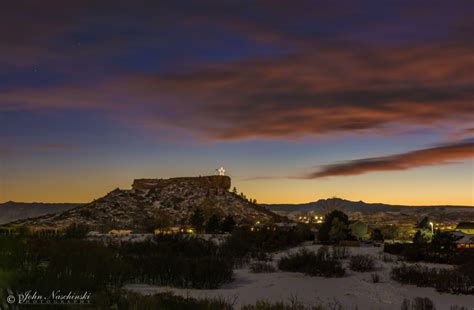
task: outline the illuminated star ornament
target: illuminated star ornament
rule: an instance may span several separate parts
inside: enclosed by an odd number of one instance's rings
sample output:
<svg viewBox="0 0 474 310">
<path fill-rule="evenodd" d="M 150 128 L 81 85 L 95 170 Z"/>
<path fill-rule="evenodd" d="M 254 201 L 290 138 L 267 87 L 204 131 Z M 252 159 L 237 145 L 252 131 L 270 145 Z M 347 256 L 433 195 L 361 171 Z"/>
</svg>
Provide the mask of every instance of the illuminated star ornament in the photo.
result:
<svg viewBox="0 0 474 310">
<path fill-rule="evenodd" d="M 216 169 L 218 173 L 219 176 L 223 176 L 225 175 L 225 171 L 227 171 L 223 168 L 225 167 L 221 167 L 218 169 Z"/>
</svg>

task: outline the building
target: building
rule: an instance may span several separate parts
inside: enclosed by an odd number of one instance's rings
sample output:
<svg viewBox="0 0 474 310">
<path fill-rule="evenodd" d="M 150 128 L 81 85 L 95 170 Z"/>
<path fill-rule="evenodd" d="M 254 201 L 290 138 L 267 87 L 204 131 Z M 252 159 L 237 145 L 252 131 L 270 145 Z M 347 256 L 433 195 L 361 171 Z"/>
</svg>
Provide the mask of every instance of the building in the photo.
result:
<svg viewBox="0 0 474 310">
<path fill-rule="evenodd" d="M 154 234 L 156 235 L 167 234 L 175 234 L 179 233 L 194 234 L 195 232 L 195 230 L 193 228 L 189 227 L 180 227 L 174 226 L 176 227 L 170 227 L 158 228 L 154 230 Z"/>
<path fill-rule="evenodd" d="M 459 249 L 473 249 L 474 251 L 474 235 L 464 234 L 461 238 L 456 241 L 456 248 Z"/>
<path fill-rule="evenodd" d="M 130 235 L 132 231 L 130 230 L 116 229 L 114 229 L 110 231 L 109 230 L 108 234 L 115 235 Z"/>
<path fill-rule="evenodd" d="M 456 230 L 459 231 L 460 231 L 466 234 L 469 234 L 474 235 L 474 222 L 461 222 L 457 225 Z"/>
</svg>

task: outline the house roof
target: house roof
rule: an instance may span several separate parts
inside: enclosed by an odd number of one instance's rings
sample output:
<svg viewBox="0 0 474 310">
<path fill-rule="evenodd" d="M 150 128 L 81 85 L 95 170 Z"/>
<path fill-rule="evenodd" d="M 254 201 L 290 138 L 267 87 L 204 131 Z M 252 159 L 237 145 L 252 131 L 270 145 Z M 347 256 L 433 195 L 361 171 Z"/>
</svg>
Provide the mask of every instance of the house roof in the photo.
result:
<svg viewBox="0 0 474 310">
<path fill-rule="evenodd" d="M 474 237 L 471 235 L 467 235 L 465 236 L 460 239 L 456 241 L 456 243 L 469 244 L 474 244 Z"/>
<path fill-rule="evenodd" d="M 473 244 L 474 244 L 474 235 L 464 233 L 460 231 L 446 231 L 456 237 L 456 243 Z"/>
<path fill-rule="evenodd" d="M 457 225 L 456 229 L 474 229 L 474 222 L 461 222 Z"/>
</svg>

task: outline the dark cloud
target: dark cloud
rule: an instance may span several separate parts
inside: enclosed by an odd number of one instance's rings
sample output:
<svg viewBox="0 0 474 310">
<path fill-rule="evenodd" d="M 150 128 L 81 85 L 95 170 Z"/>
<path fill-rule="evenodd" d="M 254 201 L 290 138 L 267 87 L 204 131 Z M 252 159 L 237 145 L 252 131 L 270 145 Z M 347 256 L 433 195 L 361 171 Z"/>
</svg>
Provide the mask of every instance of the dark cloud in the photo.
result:
<svg viewBox="0 0 474 310">
<path fill-rule="evenodd" d="M 302 0 L 290 3 L 286 1 L 224 1 L 206 0 L 195 3 L 188 1 L 118 1 L 72 0 L 68 1 L 54 0 L 45 1 L 24 0 L 9 2 L 2 6 L 0 14 L 0 64 L 11 66 L 31 66 L 45 63 L 70 69 L 88 65 L 98 65 L 112 56 L 158 45 L 164 50 L 176 40 L 183 41 L 171 55 L 209 46 L 209 52 L 215 52 L 225 47 L 225 41 L 219 46 L 209 43 L 213 40 L 218 41 L 240 38 L 253 43 L 284 47 L 293 50 L 322 43 L 321 41 L 359 40 L 363 42 L 410 42 L 461 37 L 467 42 L 471 41 L 473 23 L 470 14 L 474 8 L 472 1 L 457 1 L 450 3 L 443 1 L 423 1 L 389 4 L 374 0 L 356 2 L 312 1 Z M 193 46 L 200 41 L 205 45 Z"/>
<path fill-rule="evenodd" d="M 361 159 L 340 163 L 333 164 L 324 166 L 319 170 L 302 177 L 304 178 L 311 179 L 335 176 L 343 176 L 358 175 L 372 172 L 383 171 L 388 171 L 405 170 L 423 166 L 446 164 L 461 160 L 465 160 L 474 157 L 474 139 L 469 139 L 460 142 L 442 145 L 430 148 L 422 149 L 404 153 L 387 156 Z"/>
<path fill-rule="evenodd" d="M 84 109 L 124 122 L 148 128 L 177 128 L 199 133 L 210 139 L 233 140 L 255 138 L 288 139 L 310 135 L 369 132 L 385 134 L 406 126 L 426 126 L 435 129 L 440 123 L 456 126 L 465 126 L 473 116 L 474 78 L 474 45 L 471 31 L 472 21 L 466 13 L 473 2 L 458 1 L 454 6 L 441 1 L 430 1 L 430 6 L 409 3 L 391 6 L 390 10 L 382 10 L 374 0 L 355 5 L 350 2 L 334 5 L 333 1 L 304 1 L 289 5 L 284 1 L 254 1 L 247 6 L 238 1 L 203 1 L 198 5 L 176 1 L 144 1 L 142 6 L 120 1 L 72 1 L 65 5 L 63 1 L 50 1 L 40 4 L 35 1 L 15 1 L 4 8 L 0 22 L 0 57 L 6 64 L 37 65 L 47 60 L 52 71 L 65 70 L 68 76 L 56 76 L 55 82 L 39 87 L 12 86 L 0 93 L 0 110 L 15 110 Z M 223 40 L 240 39 L 252 48 L 261 47 L 277 51 L 264 56 L 248 56 L 229 61 L 210 60 L 190 65 L 179 65 L 166 72 L 150 69 L 145 73 L 128 64 L 140 60 L 140 53 L 131 57 L 129 53 L 152 48 L 163 52 L 167 45 L 182 42 L 165 56 L 157 54 L 156 58 L 171 57 L 175 54 L 190 55 L 201 48 L 206 53 L 217 54 L 224 49 L 228 41 Z"/>
<path fill-rule="evenodd" d="M 474 63 L 471 46 L 457 45 L 408 47 L 398 49 L 357 45 L 345 45 L 352 48 L 342 49 L 339 44 L 271 59 L 257 59 L 210 66 L 181 73 L 120 76 L 114 79 L 92 84 L 78 84 L 71 86 L 12 91 L 0 93 L 0 108 L 9 110 L 19 106 L 25 109 L 68 108 L 88 109 L 107 114 L 116 119 L 153 128 L 182 128 L 199 132 L 213 139 L 290 138 L 319 134 L 370 132 L 381 134 L 390 133 L 402 126 L 422 126 L 435 128 L 441 123 L 451 124 L 453 128 L 470 122 L 474 116 L 472 105 L 474 98 Z"/>
</svg>

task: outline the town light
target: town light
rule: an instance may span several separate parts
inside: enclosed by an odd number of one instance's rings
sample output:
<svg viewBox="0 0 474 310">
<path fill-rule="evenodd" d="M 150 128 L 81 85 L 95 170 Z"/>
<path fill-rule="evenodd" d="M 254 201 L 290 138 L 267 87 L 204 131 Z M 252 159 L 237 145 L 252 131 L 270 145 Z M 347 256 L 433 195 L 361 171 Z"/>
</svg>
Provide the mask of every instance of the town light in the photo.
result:
<svg viewBox="0 0 474 310">
<path fill-rule="evenodd" d="M 434 233 L 433 224 L 434 226 L 433 222 L 432 222 L 429 223 L 431 227 L 431 231 L 433 235 Z"/>
</svg>

